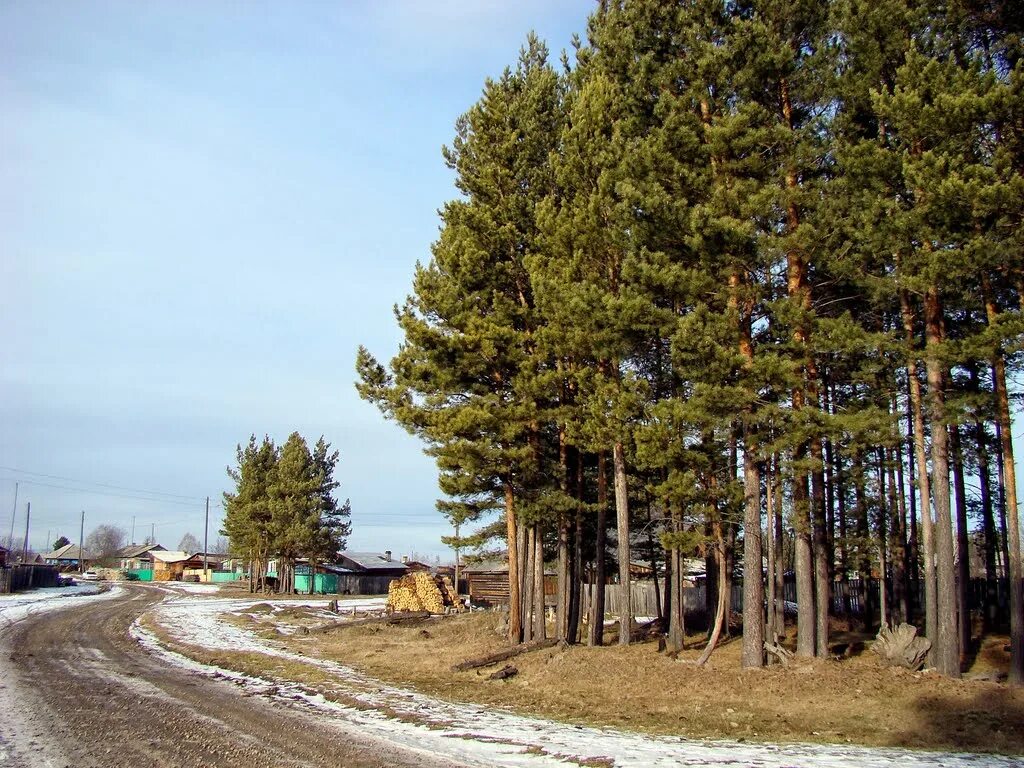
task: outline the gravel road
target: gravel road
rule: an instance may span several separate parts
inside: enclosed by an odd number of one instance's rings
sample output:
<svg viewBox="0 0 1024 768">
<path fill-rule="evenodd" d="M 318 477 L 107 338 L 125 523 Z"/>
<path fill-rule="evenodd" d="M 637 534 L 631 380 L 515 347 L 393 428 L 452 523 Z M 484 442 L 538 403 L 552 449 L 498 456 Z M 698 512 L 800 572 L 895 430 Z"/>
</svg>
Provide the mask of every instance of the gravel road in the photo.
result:
<svg viewBox="0 0 1024 768">
<path fill-rule="evenodd" d="M 243 696 L 236 686 L 172 667 L 145 653 L 127 634 L 132 622 L 163 595 L 144 588 L 130 587 L 114 598 L 31 616 L 5 628 L 0 636 L 0 766 L 18 768 L 42 766 L 155 766 L 216 766 L 220 768 L 262 768 L 266 766 L 349 766 L 353 768 L 424 766 L 448 767 L 456 765 L 423 752 L 399 748 L 378 740 L 361 740 L 350 732 L 315 721 L 309 713 L 256 696 Z"/>
</svg>

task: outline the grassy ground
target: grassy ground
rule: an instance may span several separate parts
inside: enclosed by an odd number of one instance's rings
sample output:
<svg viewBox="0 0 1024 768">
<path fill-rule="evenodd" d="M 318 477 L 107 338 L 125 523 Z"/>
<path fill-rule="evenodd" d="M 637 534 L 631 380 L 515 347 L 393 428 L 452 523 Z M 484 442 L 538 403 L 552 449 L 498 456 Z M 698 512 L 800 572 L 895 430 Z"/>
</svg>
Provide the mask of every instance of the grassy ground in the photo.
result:
<svg viewBox="0 0 1024 768">
<path fill-rule="evenodd" d="M 452 700 L 471 701 L 578 723 L 623 727 L 652 733 L 772 741 L 803 741 L 952 749 L 1024 754 L 1024 692 L 991 682 L 945 680 L 934 674 L 879 667 L 872 653 L 861 651 L 857 636 L 850 636 L 852 655 L 839 661 L 798 662 L 785 669 L 740 670 L 740 642 L 730 640 L 718 648 L 706 668 L 695 667 L 701 640 L 693 637 L 692 647 L 674 660 L 658 652 L 656 642 L 627 646 L 553 648 L 521 655 L 512 661 L 520 673 L 507 681 L 487 681 L 487 671 L 452 672 L 452 664 L 507 647 L 495 631 L 497 614 L 477 613 L 432 620 L 414 627 L 367 625 L 284 639 L 292 650 L 348 664 L 373 676 Z M 1005 668 L 1004 638 L 990 638 L 978 655 L 975 672 Z M 281 639 L 265 622 L 242 617 L 236 620 Z"/>
</svg>

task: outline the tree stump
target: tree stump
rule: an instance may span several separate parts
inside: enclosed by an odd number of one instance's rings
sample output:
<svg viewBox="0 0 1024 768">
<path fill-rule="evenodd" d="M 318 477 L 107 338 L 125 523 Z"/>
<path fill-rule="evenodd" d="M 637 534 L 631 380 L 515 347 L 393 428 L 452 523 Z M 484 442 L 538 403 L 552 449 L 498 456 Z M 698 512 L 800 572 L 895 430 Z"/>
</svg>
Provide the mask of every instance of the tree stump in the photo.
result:
<svg viewBox="0 0 1024 768">
<path fill-rule="evenodd" d="M 915 671 L 921 668 L 931 647 L 931 641 L 926 638 L 917 636 L 917 628 L 907 623 L 903 623 L 893 629 L 884 624 L 871 647 L 872 651 L 878 655 L 882 664 L 886 666 L 900 666 Z"/>
</svg>

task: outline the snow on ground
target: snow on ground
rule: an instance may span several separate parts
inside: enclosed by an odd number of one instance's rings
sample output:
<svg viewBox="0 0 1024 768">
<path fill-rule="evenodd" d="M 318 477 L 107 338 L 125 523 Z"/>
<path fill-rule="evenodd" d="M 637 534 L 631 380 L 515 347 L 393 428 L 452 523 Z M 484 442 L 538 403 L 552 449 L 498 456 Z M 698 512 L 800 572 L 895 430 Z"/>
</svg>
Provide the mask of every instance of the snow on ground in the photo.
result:
<svg viewBox="0 0 1024 768">
<path fill-rule="evenodd" d="M 30 615 L 60 608 L 72 607 L 90 599 L 109 599 L 120 593 L 120 589 L 116 587 L 102 594 L 103 587 L 97 583 L 63 587 L 38 589 L 6 595 L 0 595 L 0 631 Z"/>
<path fill-rule="evenodd" d="M 250 691 L 312 708 L 336 728 L 349 731 L 355 726 L 362 735 L 431 752 L 470 765 L 518 766 L 563 766 L 568 762 L 604 760 L 608 765 L 658 768 L 672 766 L 755 766 L 759 768 L 794 768 L 804 766 L 819 768 L 922 768 L 926 767 L 963 768 L 1022 766 L 1020 758 L 826 745 L 794 744 L 779 745 L 648 736 L 614 729 L 574 726 L 465 703 L 452 703 L 385 684 L 338 663 L 293 653 L 246 630 L 220 620 L 221 613 L 243 613 L 259 601 L 251 599 L 197 599 L 184 597 L 166 601 L 156 608 L 155 619 L 166 632 L 185 643 L 201 638 L 205 647 L 212 650 L 257 652 L 320 668 L 331 673 L 332 683 L 319 690 L 344 696 L 353 706 L 326 700 L 322 694 L 299 685 L 274 683 L 195 662 L 163 646 L 157 637 L 136 623 L 131 630 L 142 645 L 171 662 L 204 675 L 227 677 Z M 338 608 L 366 610 L 380 608 L 381 600 L 343 601 Z M 290 602 L 286 605 L 325 606 L 325 601 Z"/>
</svg>

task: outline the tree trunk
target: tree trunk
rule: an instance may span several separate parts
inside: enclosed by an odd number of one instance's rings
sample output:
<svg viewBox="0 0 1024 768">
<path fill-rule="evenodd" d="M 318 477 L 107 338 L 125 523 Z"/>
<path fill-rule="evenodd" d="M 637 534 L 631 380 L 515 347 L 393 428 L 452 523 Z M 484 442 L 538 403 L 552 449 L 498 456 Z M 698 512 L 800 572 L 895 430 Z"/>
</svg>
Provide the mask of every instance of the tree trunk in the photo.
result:
<svg viewBox="0 0 1024 768">
<path fill-rule="evenodd" d="M 714 546 L 718 549 L 718 592 L 717 607 L 713 627 L 705 648 L 697 662 L 697 666 L 703 666 L 710 657 L 716 646 L 722 631 L 724 621 L 726 605 L 726 598 L 725 591 L 727 587 L 726 570 L 725 544 L 721 522 L 717 519 L 713 524 L 715 540 Z"/>
<path fill-rule="evenodd" d="M 937 289 L 930 287 L 925 296 L 925 354 L 932 433 L 931 449 L 932 467 L 932 493 L 935 510 L 935 531 L 937 636 L 933 642 L 933 659 L 938 673 L 953 677 L 960 677 L 960 653 L 956 622 L 957 609 L 950 498 L 950 476 L 944 387 L 946 374 L 939 347 L 942 342 L 942 308 Z"/>
<path fill-rule="evenodd" d="M 597 511 L 594 571 L 594 588 L 590 611 L 588 644 L 592 646 L 601 646 L 603 642 L 605 603 L 605 560 L 607 517 L 607 478 L 606 455 L 604 451 L 599 451 L 597 459 L 598 507 Z"/>
<path fill-rule="evenodd" d="M 534 596 L 533 617 L 533 640 L 544 640 L 546 636 L 546 601 L 544 583 L 543 528 L 540 523 L 535 523 L 532 527 L 534 548 L 533 563 L 534 570 L 533 575 L 533 592 Z"/>
<path fill-rule="evenodd" d="M 885 628 L 889 627 L 889 610 L 887 588 L 887 570 L 888 564 L 887 541 L 888 537 L 886 499 L 886 482 L 884 468 L 884 458 L 879 451 L 878 464 L 879 508 L 878 513 L 878 542 L 879 564 L 879 605 L 880 627 Z"/>
<path fill-rule="evenodd" d="M 977 447 L 979 489 L 984 541 L 984 555 L 986 575 L 986 607 L 984 618 L 986 633 L 995 630 L 997 620 L 997 585 L 998 581 L 997 562 L 998 543 L 992 502 L 991 483 L 988 448 L 988 435 L 982 422 L 975 417 L 975 439 Z"/>
<path fill-rule="evenodd" d="M 505 511 L 508 554 L 508 577 L 510 600 L 509 606 L 508 639 L 511 644 L 520 644 L 523 640 L 521 616 L 521 605 L 519 567 L 519 557 L 517 537 L 517 528 L 514 510 L 514 493 L 511 484 L 506 481 L 504 485 Z"/>
<path fill-rule="evenodd" d="M 776 550 L 775 565 L 775 576 L 777 601 L 775 611 L 775 624 L 777 636 L 785 636 L 785 554 L 784 549 L 785 535 L 783 521 L 783 494 L 780 457 L 777 452 L 774 457 L 774 473 L 775 481 L 774 485 L 775 499 L 774 509 L 775 521 L 775 538 L 774 545 Z"/>
<path fill-rule="evenodd" d="M 1010 595 L 1011 662 L 1008 677 L 1009 683 L 1016 686 L 1024 685 L 1024 586 L 1022 582 L 1021 543 L 1012 436 L 1012 426 L 1006 381 L 1006 367 L 1003 355 L 1000 350 L 993 356 L 992 367 L 996 411 L 1002 458 L 1003 477 L 1006 500 L 1006 548 L 1008 552 Z M 996 321 L 998 313 L 986 280 L 984 284 L 987 320 L 990 326 Z"/>
<path fill-rule="evenodd" d="M 774 474 L 770 461 L 766 467 L 765 496 L 766 518 L 767 527 L 766 534 L 767 545 L 766 549 L 767 563 L 767 586 L 765 628 L 766 639 L 773 645 L 778 644 L 778 632 L 775 621 L 776 606 L 779 596 L 776 591 L 775 568 L 776 562 L 774 492 Z"/>
<path fill-rule="evenodd" d="M 931 507 L 931 487 L 926 454 L 921 386 L 918 378 L 913 317 L 909 295 L 904 290 L 900 295 L 902 317 L 907 345 L 908 358 L 906 368 L 911 412 L 913 417 L 914 446 L 917 468 L 917 484 L 920 496 L 921 538 L 920 547 L 922 551 L 924 588 L 925 636 L 933 642 L 929 658 L 934 664 L 937 634 L 937 604 L 932 512 Z"/>
<path fill-rule="evenodd" d="M 745 506 L 744 527 L 743 640 L 742 667 L 762 667 L 764 663 L 764 585 L 762 569 L 762 541 L 759 467 L 753 455 L 754 451 L 746 442 L 750 439 L 749 434 L 745 437 L 744 454 L 744 484 Z"/>
<path fill-rule="evenodd" d="M 954 495 L 956 519 L 956 576 L 957 626 L 961 658 L 961 663 L 966 660 L 966 655 L 971 643 L 971 626 L 969 606 L 969 553 L 966 491 L 960 433 L 958 424 L 950 424 L 949 429 L 950 448 L 953 462 Z"/>
<path fill-rule="evenodd" d="M 629 645 L 631 637 L 632 617 L 631 582 L 630 565 L 631 553 L 627 478 L 623 442 L 615 441 L 613 448 L 613 467 L 619 567 L 619 581 L 621 592 L 621 607 L 619 645 Z"/>
</svg>

